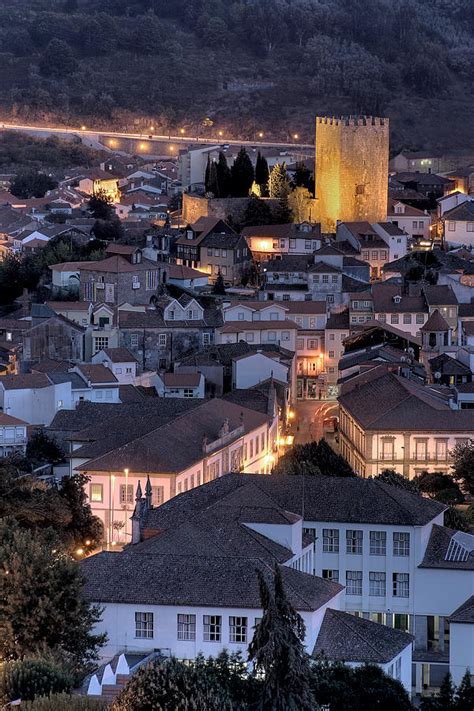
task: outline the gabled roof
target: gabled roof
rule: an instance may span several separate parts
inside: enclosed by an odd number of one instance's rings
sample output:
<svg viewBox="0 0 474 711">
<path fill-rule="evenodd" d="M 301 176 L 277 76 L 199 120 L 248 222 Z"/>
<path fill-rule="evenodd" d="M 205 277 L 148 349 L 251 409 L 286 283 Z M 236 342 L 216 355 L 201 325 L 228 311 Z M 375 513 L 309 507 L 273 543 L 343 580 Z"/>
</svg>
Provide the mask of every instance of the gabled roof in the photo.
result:
<svg viewBox="0 0 474 711">
<path fill-rule="evenodd" d="M 429 539 L 422 562 L 420 563 L 419 568 L 434 568 L 453 569 L 474 571 L 474 535 L 453 530 L 444 526 L 440 526 L 435 524 L 432 528 Z"/>
<path fill-rule="evenodd" d="M 26 374 L 8 375 L 1 377 L 0 382 L 3 386 L 5 390 L 32 389 L 38 389 L 51 386 L 51 381 L 45 373 L 24 373 Z"/>
<path fill-rule="evenodd" d="M 107 272 L 112 273 L 116 273 L 133 272 L 149 270 L 158 270 L 164 267 L 156 262 L 145 259 L 138 263 L 133 264 L 131 263 L 121 255 L 113 255 L 99 261 L 87 262 L 83 262 L 78 266 L 79 271 Z"/>
<path fill-rule="evenodd" d="M 167 387 L 173 388 L 188 387 L 197 387 L 201 380 L 203 374 L 197 373 L 187 373 L 178 371 L 173 373 L 165 373 L 159 376 L 162 380 L 166 388 Z"/>
<path fill-rule="evenodd" d="M 443 214 L 443 219 L 450 221 L 474 221 L 474 200 L 466 200 L 466 201 L 448 211 Z M 448 241 L 449 239 L 449 232 L 448 234 Z"/>
<path fill-rule="evenodd" d="M 72 272 L 79 271 L 79 266 L 83 266 L 85 262 L 64 262 L 57 264 L 49 265 L 49 269 L 56 272 Z"/>
<path fill-rule="evenodd" d="M 107 356 L 111 362 L 116 363 L 121 363 L 136 362 L 136 359 L 127 348 L 123 347 L 118 347 L 114 348 L 107 348 L 102 350 Z"/>
<path fill-rule="evenodd" d="M 474 624 L 474 595 L 470 597 L 459 607 L 450 615 L 448 619 L 450 624 L 454 623 L 465 624 Z"/>
<path fill-rule="evenodd" d="M 110 369 L 101 364 L 86 364 L 77 365 L 78 370 L 84 375 L 84 377 L 93 384 L 101 384 L 105 383 L 110 384 L 118 383 L 118 380 Z"/>
<path fill-rule="evenodd" d="M 451 286 L 449 285 L 425 285 L 423 288 L 424 295 L 429 306 L 438 305 L 458 305 L 458 300 Z"/>
<path fill-rule="evenodd" d="M 2 412 L 0 412 L 0 427 L 7 426 L 16 426 L 27 425 L 28 423 L 18 418 L 9 415 Z"/>
<path fill-rule="evenodd" d="M 414 637 L 404 632 L 348 613 L 333 609 L 326 609 L 321 628 L 313 652 L 313 657 L 322 654 L 332 661 L 359 663 L 385 664 L 391 661 L 412 643 Z"/>
</svg>

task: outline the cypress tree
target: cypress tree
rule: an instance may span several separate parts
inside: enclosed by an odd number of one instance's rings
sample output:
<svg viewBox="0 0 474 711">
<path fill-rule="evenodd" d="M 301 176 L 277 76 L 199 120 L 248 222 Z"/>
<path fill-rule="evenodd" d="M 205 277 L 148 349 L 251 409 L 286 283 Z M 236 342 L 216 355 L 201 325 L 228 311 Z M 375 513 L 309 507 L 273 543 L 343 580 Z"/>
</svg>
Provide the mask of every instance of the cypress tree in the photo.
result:
<svg viewBox="0 0 474 711">
<path fill-rule="evenodd" d="M 224 281 L 221 272 L 219 271 L 215 282 L 213 288 L 212 293 L 216 295 L 224 295 L 226 294 Z"/>
<path fill-rule="evenodd" d="M 456 711 L 469 711 L 474 708 L 474 687 L 472 687 L 470 670 L 466 670 L 460 684 L 457 689 L 455 696 L 455 707 Z"/>
<path fill-rule="evenodd" d="M 305 626 L 301 616 L 297 613 L 288 600 L 285 593 L 280 568 L 276 565 L 274 570 L 273 585 L 269 585 L 267 580 L 261 571 L 257 571 L 263 615 L 255 630 L 254 636 L 249 646 L 249 660 L 254 662 L 256 671 L 264 674 L 264 683 L 259 708 L 263 711 L 310 711 L 317 708 L 309 683 L 310 673 L 309 657 L 304 648 Z"/>
<path fill-rule="evenodd" d="M 261 155 L 259 150 L 257 157 L 255 172 L 255 181 L 260 188 L 260 196 L 267 196 L 268 194 L 269 170 L 267 161 L 265 157 Z"/>
<path fill-rule="evenodd" d="M 204 179 L 205 185 L 205 193 L 210 192 L 210 187 L 209 189 L 210 181 L 210 169 L 211 165 L 210 156 L 208 153 L 206 168 L 205 173 L 205 181 Z"/>
<path fill-rule="evenodd" d="M 224 198 L 229 196 L 231 189 L 231 172 L 228 166 L 227 160 L 225 154 L 221 151 L 219 153 L 218 160 L 216 168 L 217 172 L 217 180 L 219 196 Z"/>
<path fill-rule="evenodd" d="M 212 160 L 209 167 L 209 171 L 208 188 L 207 192 L 212 193 L 216 197 L 220 197 L 219 187 L 218 182 L 218 178 L 216 162 Z"/>
<path fill-rule="evenodd" d="M 254 171 L 252 163 L 248 154 L 244 147 L 241 147 L 232 167 L 231 171 L 232 183 L 231 193 L 233 197 L 248 197 L 254 180 Z"/>
<path fill-rule="evenodd" d="M 280 164 L 278 162 L 273 168 L 270 174 L 269 181 L 269 193 L 271 198 L 286 199 L 290 191 L 290 181 L 286 169 L 286 165 L 284 162 Z"/>
</svg>

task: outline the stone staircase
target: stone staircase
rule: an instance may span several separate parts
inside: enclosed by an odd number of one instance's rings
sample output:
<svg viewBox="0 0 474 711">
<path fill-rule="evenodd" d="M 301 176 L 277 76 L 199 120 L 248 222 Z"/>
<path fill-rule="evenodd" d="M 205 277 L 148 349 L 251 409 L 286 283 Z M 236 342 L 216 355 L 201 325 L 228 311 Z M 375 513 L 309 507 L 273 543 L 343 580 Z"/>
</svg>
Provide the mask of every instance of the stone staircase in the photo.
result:
<svg viewBox="0 0 474 711">
<path fill-rule="evenodd" d="M 112 703 L 119 693 L 126 685 L 135 672 L 141 667 L 153 661 L 170 656 L 170 650 L 153 650 L 153 651 L 141 653 L 131 653 L 125 652 L 115 655 L 109 662 L 105 663 L 100 667 L 86 680 L 82 693 L 92 698 L 101 699 L 108 703 Z"/>
</svg>

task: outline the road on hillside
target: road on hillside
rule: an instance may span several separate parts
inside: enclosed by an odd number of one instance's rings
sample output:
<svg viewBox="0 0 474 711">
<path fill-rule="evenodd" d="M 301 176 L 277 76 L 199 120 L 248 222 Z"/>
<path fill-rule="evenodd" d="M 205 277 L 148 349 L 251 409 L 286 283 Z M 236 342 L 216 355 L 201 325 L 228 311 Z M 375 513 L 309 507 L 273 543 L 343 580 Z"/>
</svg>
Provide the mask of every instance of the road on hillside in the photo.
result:
<svg viewBox="0 0 474 711">
<path fill-rule="evenodd" d="M 323 437 L 323 420 L 327 417 L 338 415 L 339 407 L 337 401 L 333 400 L 327 401 L 317 401 L 307 400 L 305 401 L 298 401 L 293 408 L 295 414 L 295 418 L 292 422 L 292 431 L 295 436 L 294 444 L 304 444 L 315 440 L 317 441 Z M 330 433 L 326 438 L 332 444 L 334 440 L 334 434 Z"/>
<path fill-rule="evenodd" d="M 23 124 L 1 123 L 0 128 L 7 130 L 16 130 L 37 135 L 68 135 L 87 136 L 91 138 L 106 137 L 158 142 L 189 144 L 200 143 L 204 144 L 219 145 L 223 144 L 262 147 L 314 149 L 314 145 L 298 143 L 295 141 L 286 143 L 284 142 L 257 140 L 252 141 L 232 139 L 222 135 L 215 137 L 211 137 L 176 135 L 159 135 L 151 132 L 132 133 L 93 129 L 87 126 L 72 128 L 65 127 L 41 126 Z"/>
</svg>

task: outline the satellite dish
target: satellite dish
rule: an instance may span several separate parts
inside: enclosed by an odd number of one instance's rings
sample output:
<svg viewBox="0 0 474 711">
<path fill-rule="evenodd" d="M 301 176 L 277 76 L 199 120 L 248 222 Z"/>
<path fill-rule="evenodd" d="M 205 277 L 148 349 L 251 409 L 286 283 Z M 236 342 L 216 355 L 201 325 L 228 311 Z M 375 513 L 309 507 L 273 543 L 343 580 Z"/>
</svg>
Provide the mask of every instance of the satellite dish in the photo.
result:
<svg viewBox="0 0 474 711">
<path fill-rule="evenodd" d="M 441 378 L 441 373 L 438 371 L 437 370 L 434 374 L 435 379 L 438 380 Z"/>
</svg>

